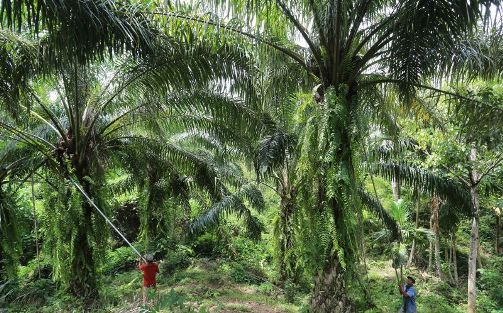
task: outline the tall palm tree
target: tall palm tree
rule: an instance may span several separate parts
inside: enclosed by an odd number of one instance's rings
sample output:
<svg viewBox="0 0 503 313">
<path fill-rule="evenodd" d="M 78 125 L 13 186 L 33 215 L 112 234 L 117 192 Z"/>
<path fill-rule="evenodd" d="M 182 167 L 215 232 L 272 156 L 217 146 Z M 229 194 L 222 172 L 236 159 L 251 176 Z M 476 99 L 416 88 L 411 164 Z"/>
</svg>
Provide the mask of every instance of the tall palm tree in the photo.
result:
<svg viewBox="0 0 503 313">
<path fill-rule="evenodd" d="M 488 10 L 482 8 L 494 2 L 486 1 L 425 1 L 419 0 L 397 1 L 375 1 L 371 0 L 351 1 L 216 1 L 212 3 L 217 13 L 221 13 L 222 18 L 199 15 L 188 15 L 183 12 L 157 12 L 172 18 L 177 18 L 188 23 L 204 23 L 209 29 L 213 25 L 222 33 L 227 32 L 262 44 L 291 58 L 307 71 L 317 78 L 321 85 L 317 110 L 307 125 L 311 133 L 304 141 L 313 143 L 300 152 L 305 161 L 304 186 L 313 196 L 313 200 L 305 202 L 317 206 L 320 212 L 329 212 L 337 234 L 334 252 L 329 253 L 324 268 L 317 281 L 311 305 L 317 312 L 345 312 L 353 310 L 345 293 L 344 274 L 349 269 L 356 254 L 351 244 L 356 224 L 351 221 L 357 208 L 359 179 L 355 171 L 355 148 L 362 135 L 361 116 L 369 110 L 380 109 L 379 101 L 365 108 L 366 97 L 384 83 L 396 89 L 405 104 L 409 104 L 418 88 L 442 91 L 424 84 L 425 79 L 436 77 L 446 78 L 452 74 L 464 73 L 477 70 L 466 65 L 477 65 L 477 62 L 466 62 L 467 58 L 478 59 L 478 54 L 458 54 L 460 58 L 450 58 L 458 45 Z M 308 53 L 292 47 L 291 30 L 308 48 Z"/>
<path fill-rule="evenodd" d="M 214 51 L 203 46 L 191 46 L 172 44 L 160 58 L 138 63 L 128 58 L 111 67 L 67 66 L 57 77 L 44 79 L 40 84 L 30 82 L 21 102 L 16 103 L 31 117 L 26 125 L 2 120 L 0 127 L 14 140 L 25 146 L 33 147 L 34 152 L 29 159 L 39 161 L 32 171 L 44 166 L 52 173 L 64 178 L 71 177 L 81 185 L 87 194 L 99 202 L 103 187 L 106 169 L 133 161 L 143 164 L 148 159 L 133 151 L 147 151 L 156 147 L 162 147 L 161 151 L 166 154 L 172 163 L 176 160 L 191 164 L 197 174 L 206 179 L 205 186 L 212 186 L 212 177 L 206 169 L 207 165 L 199 159 L 175 146 L 163 143 L 151 136 L 162 129 L 161 121 L 177 115 L 177 107 L 191 108 L 190 92 L 176 94 L 176 90 L 207 86 L 215 81 L 240 77 L 239 63 L 231 63 L 234 51 Z M 94 218 L 93 208 L 86 201 L 78 205 L 79 197 L 72 189 L 56 180 L 60 194 L 58 200 L 61 205 L 76 204 L 76 214 L 71 234 L 72 238 L 68 276 L 69 286 L 75 294 L 90 295 L 96 291 L 95 266 L 95 243 L 101 239 L 99 219 Z M 10 75 L 1 78 L 5 86 L 11 86 Z M 199 101 L 204 102 L 211 98 L 199 96 Z M 211 73 L 204 72 L 201 68 L 213 68 Z M 174 95 L 174 99 L 170 100 L 166 95 Z M 153 112 L 165 112 L 159 116 Z M 216 102 L 215 107 L 223 103 Z M 138 156 L 133 160 L 132 155 Z"/>
<path fill-rule="evenodd" d="M 189 40 L 177 41 L 165 36 L 160 36 L 146 13 L 144 3 L 104 1 L 1 1 L 0 6 L 0 22 L 11 30 L 2 29 L 0 50 L 7 61 L 3 65 L 1 75 L 1 104 L 9 110 L 14 117 L 19 117 L 19 111 L 26 110 L 33 119 L 26 129 L 8 121 L 1 125 L 15 140 L 35 149 L 34 155 L 54 173 L 64 177 L 71 176 L 81 184 L 86 192 L 98 200 L 102 187 L 104 170 L 115 164 L 133 160 L 124 156 L 133 150 L 162 145 L 148 136 L 151 131 L 160 129 L 158 120 L 146 118 L 154 111 L 160 108 L 153 105 L 147 93 L 179 90 L 162 100 L 180 103 L 190 108 L 195 95 L 180 89 L 194 90 L 194 86 L 211 85 L 217 89 L 220 82 L 232 80 L 237 87 L 242 81 L 244 56 L 241 51 L 224 44 L 216 46 L 203 46 Z M 71 286 L 76 294 L 93 292 L 95 284 L 92 236 L 88 231 L 93 229 L 92 207 L 82 202 L 82 221 L 75 230 L 71 270 L 72 277 Z M 168 145 L 160 150 L 169 156 L 192 166 L 207 187 L 211 186 L 212 177 L 204 160 L 173 145 Z M 88 66 L 97 60 L 104 60 L 106 56 L 117 56 L 124 52 L 135 59 L 141 57 L 149 61 L 142 63 L 124 62 L 118 72 L 110 77 L 108 72 L 100 72 Z M 30 79 L 32 75 L 57 73 L 57 78 L 49 79 L 53 94 L 58 94 L 57 103 L 52 103 L 40 95 L 36 85 Z M 60 186 L 66 200 L 75 193 L 66 186 Z M 207 97 L 199 97 L 199 102 L 213 101 L 217 109 L 221 103 Z M 140 120 L 147 123 L 140 131 L 137 126 Z M 22 35 L 29 32 L 34 38 Z M 105 82 L 106 86 L 99 86 L 99 82 Z M 218 189 L 220 196 L 225 193 Z"/>
</svg>

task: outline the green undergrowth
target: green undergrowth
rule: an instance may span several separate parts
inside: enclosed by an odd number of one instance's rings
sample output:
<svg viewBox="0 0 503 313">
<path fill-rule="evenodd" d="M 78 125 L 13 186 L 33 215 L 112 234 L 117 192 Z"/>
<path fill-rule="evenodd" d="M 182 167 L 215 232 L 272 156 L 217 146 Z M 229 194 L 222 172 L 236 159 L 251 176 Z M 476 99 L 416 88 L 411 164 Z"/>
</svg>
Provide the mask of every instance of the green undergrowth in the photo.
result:
<svg viewBox="0 0 503 313">
<path fill-rule="evenodd" d="M 12 282 L 13 286 L 17 284 L 17 289 L 13 289 L 8 312 L 106 312 L 127 313 L 146 312 L 214 313 L 249 312 L 274 313 L 307 313 L 308 293 L 299 289 L 289 292 L 287 287 L 281 289 L 271 282 L 263 271 L 249 264 L 235 260 L 188 257 L 185 252 L 179 252 L 185 258 L 182 263 L 179 258 L 169 258 L 161 263 L 161 269 L 165 268 L 158 277 L 159 299 L 149 307 L 143 307 L 141 301 L 141 274 L 131 263 L 131 255 L 124 254 L 128 262 L 117 262 L 117 270 L 104 269 L 100 285 L 100 300 L 93 303 L 87 303 L 60 292 L 51 280 L 46 278 L 36 279 L 36 272 L 27 267 L 23 269 L 24 281 Z M 360 287 L 351 285 L 352 297 L 356 300 L 357 312 L 374 313 L 383 312 L 397 312 L 402 299 L 398 296 L 395 272 L 388 261 L 372 261 L 368 262 L 369 272 L 361 274 L 361 283 L 367 288 L 368 300 Z M 417 302 L 419 312 L 440 313 L 458 313 L 465 312 L 466 289 L 452 286 L 415 268 L 404 270 L 404 275 L 416 276 Z M 483 313 L 503 313 L 499 306 L 501 294 L 489 287 L 500 283 L 499 264 L 488 264 L 488 269 L 482 269 L 478 297 L 478 310 Z M 369 308 L 368 303 L 372 303 L 374 307 Z M 171 262 L 178 264 L 176 269 Z"/>
<path fill-rule="evenodd" d="M 464 285 L 466 277 L 460 278 L 460 284 L 456 285 L 452 283 L 448 283 L 419 270 L 415 268 L 404 269 L 403 276 L 415 276 L 416 282 L 417 297 L 416 302 L 418 308 L 418 312 L 439 313 L 462 313 L 466 312 L 466 297 L 467 291 Z M 366 276 L 368 281 L 369 291 L 376 308 L 361 310 L 366 313 L 389 312 L 397 312 L 401 304 L 401 299 L 398 295 L 398 289 L 396 279 L 396 274 L 389 261 L 371 261 L 369 264 L 370 269 Z M 495 292 L 501 285 L 503 278 L 498 264 L 487 264 L 487 268 L 480 270 L 480 278 L 478 283 L 477 306 L 478 312 L 485 313 L 503 313 L 503 308 L 501 300 L 501 293 Z M 363 303 L 362 295 L 360 294 L 359 302 Z"/>
<path fill-rule="evenodd" d="M 103 275 L 100 286 L 100 299 L 94 303 L 90 304 L 71 297 L 61 292 L 56 292 L 53 283 L 49 280 L 39 281 L 51 284 L 52 289 L 40 299 L 36 297 L 29 301 L 20 298 L 11 303 L 9 312 L 111 312 L 162 312 L 203 313 L 252 312 L 277 313 L 300 312 L 301 297 L 299 297 L 296 304 L 287 303 L 282 290 L 271 283 L 261 274 L 237 262 L 228 262 L 206 259 L 193 259 L 186 268 L 170 272 L 162 271 L 158 278 L 158 287 L 159 299 L 156 304 L 146 308 L 141 305 L 141 273 L 133 267 L 126 270 L 122 267 L 120 271 L 106 271 L 108 275 Z M 161 268 L 168 266 L 161 261 Z M 16 294 L 22 294 L 21 288 Z M 44 292 L 41 287 L 40 293 Z"/>
</svg>

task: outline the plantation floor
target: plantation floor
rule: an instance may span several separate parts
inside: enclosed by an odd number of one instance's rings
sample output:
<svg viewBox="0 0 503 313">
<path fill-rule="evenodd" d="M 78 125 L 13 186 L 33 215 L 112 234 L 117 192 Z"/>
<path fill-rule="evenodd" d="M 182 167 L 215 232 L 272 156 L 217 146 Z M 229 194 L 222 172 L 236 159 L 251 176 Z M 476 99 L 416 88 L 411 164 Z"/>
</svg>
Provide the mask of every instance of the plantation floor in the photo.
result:
<svg viewBox="0 0 503 313">
<path fill-rule="evenodd" d="M 299 312 L 299 306 L 287 303 L 284 299 L 283 291 L 269 283 L 259 284 L 234 283 L 231 278 L 219 268 L 218 264 L 213 261 L 199 260 L 187 269 L 176 273 L 170 277 L 159 277 L 159 299 L 157 309 L 161 312 L 172 312 L 167 308 L 175 308 L 181 312 L 200 312 L 221 313 L 244 312 L 283 313 L 290 313 Z M 146 312 L 141 303 L 140 289 L 138 288 L 136 293 L 127 295 L 125 304 L 113 308 L 112 312 L 125 312 L 129 313 Z M 125 285 L 140 285 L 140 273 L 132 279 L 133 280 Z M 124 283 L 125 278 L 118 274 L 116 284 Z M 156 307 L 151 310 L 155 311 Z"/>
<path fill-rule="evenodd" d="M 290 304 L 286 302 L 284 292 L 270 283 L 255 284 L 235 283 L 227 271 L 221 271 L 225 264 L 219 264 L 213 261 L 203 260 L 198 260 L 186 270 L 178 272 L 168 277 L 160 277 L 159 291 L 161 300 L 160 312 L 172 312 L 165 308 L 177 302 L 184 303 L 181 310 L 173 312 L 199 312 L 222 313 L 245 312 L 268 313 L 296 313 L 301 312 L 302 303 L 306 303 L 306 295 L 297 295 L 296 304 Z M 418 294 L 417 303 L 422 312 L 437 313 L 459 313 L 464 312 L 464 291 L 450 286 L 427 274 L 410 268 L 405 274 L 416 276 Z M 384 313 L 397 312 L 401 302 L 397 289 L 395 272 L 387 261 L 370 262 L 370 269 L 367 276 L 369 281 L 368 288 L 372 301 L 376 307 L 371 309 L 358 309 L 357 312 L 374 313 Z M 116 313 L 123 312 L 134 313 L 145 312 L 141 305 L 140 288 L 135 293 L 130 295 L 125 305 L 119 305 L 111 311 Z M 140 274 L 136 272 L 134 282 L 128 282 L 137 286 L 140 282 Z M 117 284 L 121 284 L 119 275 Z M 132 274 L 128 273 L 129 280 Z"/>
<path fill-rule="evenodd" d="M 287 303 L 284 291 L 261 278 L 245 271 L 237 271 L 233 264 L 197 258 L 188 268 L 168 274 L 161 270 L 158 281 L 159 300 L 155 306 L 148 310 L 141 305 L 141 274 L 137 269 L 133 269 L 113 275 L 102 276 L 101 298 L 100 303 L 90 310 L 81 309 L 71 298 L 55 295 L 51 297 L 41 306 L 20 301 L 11 306 L 11 312 L 35 312 L 39 313 L 60 312 L 85 312 L 143 313 L 150 312 L 190 313 L 224 313 L 243 312 L 266 313 L 300 313 L 307 300 L 307 294 L 295 293 L 295 304 Z M 364 294 L 358 289 L 353 289 L 358 313 L 384 313 L 397 312 L 401 301 L 397 290 L 395 272 L 388 261 L 372 261 L 368 263 L 370 270 L 364 276 L 368 282 L 366 286 L 375 307 L 371 309 L 364 309 L 366 301 Z M 419 312 L 438 313 L 465 313 L 466 289 L 451 286 L 426 273 L 411 268 L 403 274 L 416 276 L 418 294 L 417 301 Z M 482 309 L 487 298 L 486 293 L 479 292 L 481 313 L 503 313 L 495 307 Z"/>
</svg>

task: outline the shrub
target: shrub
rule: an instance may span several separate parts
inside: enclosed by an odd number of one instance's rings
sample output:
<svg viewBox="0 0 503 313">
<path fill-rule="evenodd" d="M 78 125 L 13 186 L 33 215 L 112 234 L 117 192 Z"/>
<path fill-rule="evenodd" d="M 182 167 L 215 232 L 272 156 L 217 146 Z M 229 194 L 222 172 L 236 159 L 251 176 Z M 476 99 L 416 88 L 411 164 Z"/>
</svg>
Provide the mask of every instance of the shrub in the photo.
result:
<svg viewBox="0 0 503 313">
<path fill-rule="evenodd" d="M 295 302 L 297 293 L 298 287 L 295 283 L 290 280 L 287 280 L 285 283 L 284 289 L 285 299 L 288 303 L 293 303 Z"/>
<path fill-rule="evenodd" d="M 168 312 L 179 313 L 208 313 L 208 309 L 201 307 L 197 310 L 187 303 L 187 300 L 185 296 L 176 292 L 172 288 L 169 293 L 163 296 L 159 299 L 158 303 L 153 310 L 155 312 L 165 312 L 166 308 Z"/>
<path fill-rule="evenodd" d="M 130 269 L 135 267 L 136 263 L 137 256 L 133 250 L 129 247 L 121 247 L 107 253 L 106 260 L 103 264 L 101 270 L 105 275 L 114 274 L 122 272 Z"/>
<path fill-rule="evenodd" d="M 487 299 L 482 301 L 483 298 L 477 300 L 489 308 L 499 308 L 503 307 L 503 294 L 499 286 L 503 286 L 503 258 L 499 257 L 494 257 L 487 265 L 487 267 L 479 269 L 480 274 L 480 278 L 478 281 L 479 288 L 485 293 Z M 487 312 L 491 312 L 489 309 Z"/>
<path fill-rule="evenodd" d="M 164 259 L 160 266 L 160 270 L 163 275 L 170 275 L 178 269 L 184 269 L 188 267 L 191 263 L 191 259 L 194 253 L 193 250 L 186 246 L 182 245 L 178 245 L 174 250 L 168 250 Z"/>
<path fill-rule="evenodd" d="M 36 279 L 38 280 L 28 282 L 27 284 L 17 290 L 16 291 L 14 298 L 12 302 L 30 306 L 40 307 L 47 303 L 50 297 L 54 295 L 56 290 L 56 286 L 52 279 Z"/>
<path fill-rule="evenodd" d="M 212 257 L 214 256 L 216 251 L 216 247 L 218 247 L 218 241 L 216 236 L 210 233 L 205 233 L 197 238 L 194 243 L 193 248 L 194 248 L 194 252 L 199 256 L 206 257 Z"/>
<path fill-rule="evenodd" d="M 223 271 L 228 272 L 230 277 L 234 282 L 238 283 L 255 284 L 259 284 L 266 281 L 264 273 L 259 269 L 251 266 L 242 262 L 230 262 L 223 265 Z"/>
<path fill-rule="evenodd" d="M 51 278 L 53 270 L 52 266 L 48 258 L 42 257 L 38 260 L 34 259 L 28 262 L 27 266 L 22 266 L 19 268 L 18 275 L 19 279 L 27 282 L 31 281 L 32 282 L 38 280 L 39 278 L 43 279 L 47 279 Z"/>
<path fill-rule="evenodd" d="M 270 282 L 267 282 L 260 284 L 258 287 L 259 292 L 269 295 L 269 296 L 274 295 L 276 290 L 274 285 Z"/>
<path fill-rule="evenodd" d="M 9 302 L 9 300 L 8 302 L 10 296 L 14 291 L 14 289 L 10 286 L 12 283 L 11 281 L 7 281 L 5 282 L 1 282 L 0 285 L 0 307 L 6 307 Z"/>
</svg>

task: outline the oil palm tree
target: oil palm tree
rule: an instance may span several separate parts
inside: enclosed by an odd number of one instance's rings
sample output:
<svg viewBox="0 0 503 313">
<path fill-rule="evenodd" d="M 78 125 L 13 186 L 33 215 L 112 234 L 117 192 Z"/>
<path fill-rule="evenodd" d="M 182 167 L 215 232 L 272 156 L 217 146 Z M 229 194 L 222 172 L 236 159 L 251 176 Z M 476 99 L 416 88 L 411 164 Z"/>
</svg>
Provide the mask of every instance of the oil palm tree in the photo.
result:
<svg viewBox="0 0 503 313">
<path fill-rule="evenodd" d="M 16 104 L 30 117 L 26 124 L 4 121 L 0 125 L 7 137 L 34 150 L 29 159 L 37 165 L 32 167 L 33 172 L 44 166 L 51 174 L 64 178 L 72 178 L 79 183 L 88 194 L 98 202 L 101 198 L 106 170 L 120 165 L 124 167 L 134 161 L 145 164 L 147 159 L 132 151 L 145 151 L 159 147 L 171 162 L 178 166 L 183 162 L 202 178 L 205 187 L 215 189 L 212 182 L 213 177 L 202 159 L 175 146 L 154 139 L 152 134 L 160 133 L 162 119 L 178 118 L 176 109 L 183 105 L 188 109 L 196 96 L 187 91 L 199 86 L 207 86 L 220 79 L 237 78 L 240 74 L 239 63 L 232 63 L 234 51 L 221 51 L 217 53 L 202 46 L 188 46 L 172 44 L 162 57 L 139 63 L 127 57 L 113 66 L 97 67 L 81 66 L 76 64 L 61 71 L 57 77 L 47 78 L 38 84 L 30 82 Z M 96 260 L 95 247 L 104 236 L 98 231 L 104 229 L 94 215 L 92 207 L 86 202 L 79 203 L 75 190 L 57 180 L 52 179 L 59 192 L 54 205 L 75 205 L 70 234 L 72 241 L 67 249 L 70 262 L 67 280 L 72 291 L 76 294 L 88 296 L 96 291 L 95 266 Z M 197 97 L 200 102 L 213 100 L 216 108 L 223 103 L 214 100 L 218 97 L 203 97 L 202 93 Z M 2 76 L 3 86 L 10 86 L 12 76 Z M 64 244 L 63 236 L 55 243 Z M 211 73 L 205 72 L 203 68 L 212 68 Z M 156 116 L 154 112 L 165 112 Z M 171 102 L 167 95 L 173 95 Z M 210 55 L 216 57 L 212 61 Z"/>
<path fill-rule="evenodd" d="M 207 123 L 199 124 L 197 128 L 190 126 L 190 120 L 196 119 L 197 115 L 192 106 L 189 112 L 185 112 L 186 125 L 182 130 L 172 124 L 179 124 L 180 120 L 176 117 L 177 122 L 164 122 L 162 139 L 157 142 L 152 142 L 146 147 L 129 151 L 123 157 L 131 160 L 126 167 L 121 168 L 129 173 L 124 182 L 113 188 L 120 192 L 135 189 L 140 189 L 142 202 L 140 209 L 141 228 L 139 237 L 147 247 L 153 238 L 168 238 L 177 235 L 168 229 L 175 225 L 167 225 L 170 217 L 178 218 L 179 228 L 186 234 L 180 239 L 186 239 L 188 235 L 194 235 L 206 230 L 210 230 L 229 214 L 235 214 L 242 218 L 249 234 L 254 238 L 260 238 L 262 228 L 257 219 L 251 212 L 252 207 L 262 212 L 264 205 L 262 196 L 255 183 L 246 179 L 241 169 L 229 156 L 227 151 L 221 151 L 222 145 L 214 146 L 220 140 L 210 135 L 211 128 Z M 192 219 L 189 203 L 190 198 L 209 200 L 210 205 L 203 207 L 199 215 Z M 134 160 L 142 160 L 140 165 Z M 202 201 L 206 206 L 209 201 Z"/>
<path fill-rule="evenodd" d="M 423 1 L 419 0 L 401 1 L 278 1 L 218 1 L 212 2 L 216 16 L 189 14 L 183 11 L 157 12 L 159 14 L 191 23 L 201 23 L 219 30 L 265 46 L 292 59 L 317 79 L 320 86 L 318 95 L 319 105 L 312 109 L 317 111 L 306 124 L 311 133 L 304 141 L 313 143 L 300 151 L 306 162 L 303 181 L 314 199 L 305 202 L 318 207 L 319 211 L 329 212 L 337 233 L 337 253 L 330 253 L 318 280 L 312 300 L 312 307 L 318 312 L 342 312 L 351 311 L 351 305 L 345 294 L 344 275 L 357 253 L 351 246 L 355 224 L 350 221 L 357 206 L 359 180 L 355 172 L 355 148 L 362 135 L 361 117 L 369 110 L 379 109 L 382 104 L 378 102 L 365 109 L 365 104 L 372 92 L 385 84 L 395 89 L 407 105 L 420 88 L 441 92 L 443 91 L 425 84 L 426 79 L 437 77 L 447 78 L 453 75 L 471 73 L 483 69 L 476 66 L 485 64 L 475 62 L 481 54 L 458 54 L 459 58 L 450 58 L 454 51 L 465 51 L 459 45 L 488 11 L 489 1 Z M 300 37 L 307 49 L 300 49 L 289 34 L 293 29 L 294 36 Z M 491 74 L 491 67 L 483 67 L 484 72 Z"/>
</svg>

